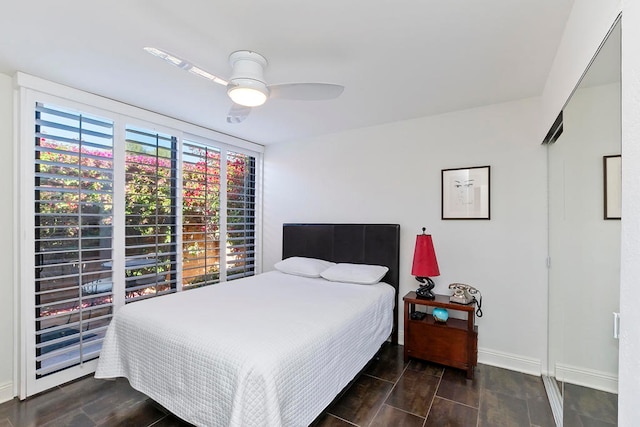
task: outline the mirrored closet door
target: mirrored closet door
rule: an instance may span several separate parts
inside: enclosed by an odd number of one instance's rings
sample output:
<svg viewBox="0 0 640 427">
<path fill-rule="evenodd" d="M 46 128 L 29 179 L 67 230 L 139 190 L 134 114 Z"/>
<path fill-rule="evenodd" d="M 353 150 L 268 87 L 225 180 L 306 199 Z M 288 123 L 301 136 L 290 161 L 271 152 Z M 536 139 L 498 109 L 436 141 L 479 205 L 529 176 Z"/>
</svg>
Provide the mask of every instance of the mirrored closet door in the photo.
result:
<svg viewBox="0 0 640 427">
<path fill-rule="evenodd" d="M 555 142 L 548 144 L 549 225 L 549 345 L 548 364 L 550 376 L 544 380 L 554 385 L 558 394 L 556 408 L 550 398 L 556 417 L 557 424 L 565 427 L 589 425 L 616 426 L 617 418 L 618 341 L 614 336 L 614 313 L 619 311 L 620 254 L 620 221 L 619 217 L 620 189 L 620 159 L 621 149 L 620 26 L 618 20 L 562 112 L 562 132 Z M 605 181 L 605 163 L 610 177 Z"/>
</svg>

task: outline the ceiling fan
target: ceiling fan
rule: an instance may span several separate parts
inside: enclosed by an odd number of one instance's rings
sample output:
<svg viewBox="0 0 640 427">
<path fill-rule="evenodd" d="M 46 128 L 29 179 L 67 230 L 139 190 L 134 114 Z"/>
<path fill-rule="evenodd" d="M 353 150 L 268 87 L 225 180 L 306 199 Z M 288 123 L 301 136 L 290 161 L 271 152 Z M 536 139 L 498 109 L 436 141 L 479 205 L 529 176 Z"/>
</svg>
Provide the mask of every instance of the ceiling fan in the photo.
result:
<svg viewBox="0 0 640 427">
<path fill-rule="evenodd" d="M 239 123 L 245 120 L 252 108 L 264 104 L 269 98 L 277 98 L 297 100 L 325 100 L 337 98 L 344 91 L 344 86 L 330 83 L 305 83 L 267 84 L 263 74 L 268 62 L 263 56 L 253 51 L 241 50 L 233 52 L 229 57 L 229 62 L 232 69 L 231 77 L 227 80 L 223 79 L 204 70 L 187 61 L 165 51 L 152 47 L 144 47 L 145 51 L 166 61 L 182 69 L 226 87 L 228 96 L 234 101 L 225 121 L 229 123 Z"/>
</svg>

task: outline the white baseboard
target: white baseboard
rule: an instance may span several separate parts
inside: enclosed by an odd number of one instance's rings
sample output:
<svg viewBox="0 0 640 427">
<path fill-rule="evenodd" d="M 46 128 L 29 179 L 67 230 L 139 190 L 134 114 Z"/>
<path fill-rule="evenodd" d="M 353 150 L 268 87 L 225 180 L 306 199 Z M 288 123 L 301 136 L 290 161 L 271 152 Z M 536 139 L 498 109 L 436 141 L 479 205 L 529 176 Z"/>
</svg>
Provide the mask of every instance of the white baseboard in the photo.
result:
<svg viewBox="0 0 640 427">
<path fill-rule="evenodd" d="M 618 386 L 618 377 L 609 373 L 560 364 L 556 364 L 556 380 L 617 394 Z M 479 347 L 478 352 L 478 362 L 484 364 L 537 376 L 542 376 L 542 365 L 541 360 Z M 404 338 L 401 330 L 399 340 L 400 344 L 404 344 Z"/>
<path fill-rule="evenodd" d="M 484 364 L 520 372 L 531 375 L 540 376 L 542 371 L 542 365 L 539 359 L 530 358 L 518 355 L 486 349 L 487 348 L 478 348 L 478 362 Z"/>
<path fill-rule="evenodd" d="M 556 366 L 556 376 L 557 380 L 572 384 L 583 386 L 611 393 L 617 394 L 618 390 L 618 377 L 617 375 L 595 370 L 566 365 L 557 363 Z"/>
<path fill-rule="evenodd" d="M 478 348 L 478 363 L 484 364 L 537 376 L 541 376 L 542 370 L 542 362 L 538 359 L 530 358 L 518 355 L 486 349 L 487 348 Z M 399 344 L 404 346 L 404 334 L 402 330 L 399 333 Z"/>
<path fill-rule="evenodd" d="M 9 382 L 4 384 L 0 384 L 0 403 L 3 403 L 13 399 L 14 398 L 13 393 L 13 383 Z"/>
<path fill-rule="evenodd" d="M 534 375 L 538 377 L 542 374 L 542 362 L 538 359 L 503 352 L 494 350 L 490 350 L 486 348 L 478 348 L 478 363 L 482 363 L 500 368 L 508 369 L 511 371 L 521 372 L 525 374 Z M 398 336 L 398 342 L 400 345 L 404 345 L 404 331 L 400 330 Z"/>
</svg>

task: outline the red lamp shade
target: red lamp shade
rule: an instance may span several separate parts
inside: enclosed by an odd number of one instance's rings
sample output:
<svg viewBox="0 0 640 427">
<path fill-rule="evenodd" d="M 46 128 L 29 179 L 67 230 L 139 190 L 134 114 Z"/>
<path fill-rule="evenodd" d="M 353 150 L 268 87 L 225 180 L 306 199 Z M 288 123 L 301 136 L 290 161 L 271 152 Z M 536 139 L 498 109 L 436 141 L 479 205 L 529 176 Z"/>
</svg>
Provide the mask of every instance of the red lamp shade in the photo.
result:
<svg viewBox="0 0 640 427">
<path fill-rule="evenodd" d="M 418 277 L 428 277 L 439 276 L 439 269 L 433 245 L 431 235 L 423 234 L 418 235 L 417 234 L 411 275 Z"/>
</svg>

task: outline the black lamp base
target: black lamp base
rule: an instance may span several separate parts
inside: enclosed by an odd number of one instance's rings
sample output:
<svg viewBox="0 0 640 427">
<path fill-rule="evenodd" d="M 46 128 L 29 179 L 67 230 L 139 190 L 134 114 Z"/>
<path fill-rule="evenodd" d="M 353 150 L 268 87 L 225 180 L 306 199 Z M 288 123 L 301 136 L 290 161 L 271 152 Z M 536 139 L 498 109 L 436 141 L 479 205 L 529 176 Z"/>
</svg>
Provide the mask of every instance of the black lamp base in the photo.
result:
<svg viewBox="0 0 640 427">
<path fill-rule="evenodd" d="M 416 280 L 421 283 L 420 287 L 415 291 L 417 298 L 424 299 L 435 299 L 435 296 L 431 290 L 433 289 L 435 285 L 433 281 L 428 277 L 416 277 Z"/>
</svg>

